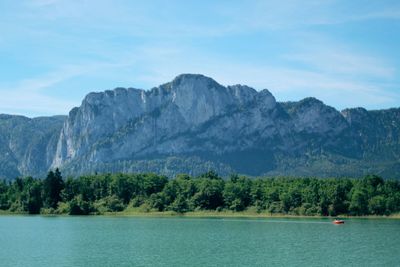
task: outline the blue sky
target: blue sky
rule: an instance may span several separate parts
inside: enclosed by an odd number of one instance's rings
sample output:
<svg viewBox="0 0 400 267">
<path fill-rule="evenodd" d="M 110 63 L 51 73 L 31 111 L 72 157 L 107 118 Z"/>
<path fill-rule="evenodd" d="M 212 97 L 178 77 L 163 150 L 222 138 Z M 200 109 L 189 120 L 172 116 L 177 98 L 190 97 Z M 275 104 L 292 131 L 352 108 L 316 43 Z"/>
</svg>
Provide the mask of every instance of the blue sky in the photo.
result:
<svg viewBox="0 0 400 267">
<path fill-rule="evenodd" d="M 177 75 L 183 73 L 199 73 L 209 76 L 224 85 L 245 84 L 260 90 L 266 88 L 274 94 L 278 101 L 298 100 L 308 96 L 313 96 L 338 109 L 361 106 L 371 109 L 400 107 L 400 1 L 321 1 L 183 1 L 103 1 L 33 0 L 27 1 L 1 0 L 0 8 L 0 113 L 20 114 L 32 117 L 45 115 L 66 114 L 73 106 L 79 106 L 84 96 L 91 91 L 101 91 L 118 87 L 131 87 L 148 89 L 171 80 Z"/>
</svg>

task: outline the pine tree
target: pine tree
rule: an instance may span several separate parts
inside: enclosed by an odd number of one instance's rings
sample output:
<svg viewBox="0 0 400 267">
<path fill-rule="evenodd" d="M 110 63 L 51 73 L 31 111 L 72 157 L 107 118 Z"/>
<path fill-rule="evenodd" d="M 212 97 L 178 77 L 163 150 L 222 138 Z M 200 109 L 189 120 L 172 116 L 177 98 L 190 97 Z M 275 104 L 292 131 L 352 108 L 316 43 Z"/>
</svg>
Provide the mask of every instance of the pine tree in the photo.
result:
<svg viewBox="0 0 400 267">
<path fill-rule="evenodd" d="M 43 183 L 43 195 L 44 203 L 45 207 L 52 208 L 56 209 L 58 205 L 58 202 L 61 201 L 61 192 L 64 187 L 64 182 L 62 178 L 61 174 L 58 168 L 54 171 L 56 172 L 50 171 L 49 172 L 46 178 Z"/>
</svg>

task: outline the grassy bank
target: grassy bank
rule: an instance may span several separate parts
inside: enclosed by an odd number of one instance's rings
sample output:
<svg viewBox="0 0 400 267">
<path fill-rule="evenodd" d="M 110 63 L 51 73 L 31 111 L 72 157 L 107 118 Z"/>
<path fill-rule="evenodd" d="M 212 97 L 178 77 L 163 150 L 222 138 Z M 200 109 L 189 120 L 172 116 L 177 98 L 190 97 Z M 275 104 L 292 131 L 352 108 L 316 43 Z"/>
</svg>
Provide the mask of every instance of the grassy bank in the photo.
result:
<svg viewBox="0 0 400 267">
<path fill-rule="evenodd" d="M 12 212 L 7 210 L 0 210 L 0 215 L 22 215 L 23 213 Z"/>
<path fill-rule="evenodd" d="M 195 217 L 202 218 L 200 217 L 231 218 L 326 218 L 331 219 L 335 217 L 333 217 L 316 215 L 310 216 L 279 213 L 269 213 L 263 212 L 259 213 L 255 211 L 251 210 L 236 212 L 227 210 L 219 211 L 196 211 L 183 213 L 179 213 L 171 211 L 165 211 L 161 212 L 155 211 L 144 211 L 138 208 L 136 209 L 128 209 L 124 211 L 118 212 L 107 212 L 101 215 L 112 216 L 121 216 L 144 217 Z M 384 218 L 391 219 L 400 219 L 400 214 L 393 214 L 388 216 L 371 215 L 361 216 L 357 216 L 341 215 L 336 217 L 345 218 L 357 218 L 380 219 Z"/>
</svg>

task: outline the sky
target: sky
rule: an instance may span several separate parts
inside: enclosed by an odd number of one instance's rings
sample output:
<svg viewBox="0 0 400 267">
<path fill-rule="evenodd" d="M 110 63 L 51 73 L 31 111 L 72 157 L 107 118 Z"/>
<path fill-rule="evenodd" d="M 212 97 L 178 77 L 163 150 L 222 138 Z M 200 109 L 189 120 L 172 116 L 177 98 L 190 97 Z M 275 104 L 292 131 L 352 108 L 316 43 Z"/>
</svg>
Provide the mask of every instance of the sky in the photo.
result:
<svg viewBox="0 0 400 267">
<path fill-rule="evenodd" d="M 180 73 L 199 73 L 211 77 L 223 85 L 244 84 L 259 90 L 267 89 L 280 101 L 296 101 L 311 95 L 340 110 L 351 107 L 364 107 L 368 109 L 380 109 L 400 106 L 400 1 L 373 0 L 369 1 L 348 0 L 294 1 L 287 0 L 215 1 L 169 0 L 161 1 L 75 0 L 0 0 L 0 113 L 24 115 L 30 117 L 67 114 L 72 107 L 79 106 L 86 93 L 122 87 L 149 89 L 170 81 Z"/>
</svg>

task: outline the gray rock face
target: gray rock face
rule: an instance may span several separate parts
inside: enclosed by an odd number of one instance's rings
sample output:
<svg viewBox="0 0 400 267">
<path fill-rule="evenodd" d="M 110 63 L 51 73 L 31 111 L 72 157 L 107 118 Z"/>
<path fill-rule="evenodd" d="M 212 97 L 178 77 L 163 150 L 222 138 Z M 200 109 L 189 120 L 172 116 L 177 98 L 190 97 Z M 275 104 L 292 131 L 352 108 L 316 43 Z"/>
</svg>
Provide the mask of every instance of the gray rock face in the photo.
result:
<svg viewBox="0 0 400 267">
<path fill-rule="evenodd" d="M 72 111 L 61 132 L 54 161 L 51 167 L 61 167 L 82 158 L 90 162 L 109 162 L 146 157 L 150 155 L 172 155 L 211 151 L 216 154 L 228 151 L 233 151 L 237 148 L 237 144 L 227 144 L 221 147 L 214 142 L 237 142 L 239 131 L 253 135 L 255 128 L 270 126 L 274 123 L 271 117 L 264 115 L 274 110 L 277 104 L 271 93 L 265 90 L 258 93 L 253 89 L 240 85 L 224 87 L 213 80 L 201 75 L 180 75 L 171 82 L 148 91 L 133 89 L 118 89 L 101 93 L 91 93 L 84 100 L 80 108 Z M 223 128 L 219 127 L 205 127 L 215 121 L 219 121 L 224 124 Z M 247 115 L 241 112 L 248 108 Z M 250 141 L 247 146 L 251 146 L 254 141 Z M 265 131 L 265 135 L 272 134 Z M 204 138 L 207 142 L 201 143 Z M 199 141 L 198 145 L 192 144 Z M 233 133 L 234 128 L 238 131 Z"/>
<path fill-rule="evenodd" d="M 44 175 L 47 171 L 52 163 L 56 149 L 56 145 L 63 122 L 66 118 L 65 116 L 41 117 L 32 119 L 21 116 L 4 115 L 0 115 L 0 177 L 7 178 L 14 178 L 23 175 Z"/>
<path fill-rule="evenodd" d="M 278 103 L 268 90 L 257 91 L 244 85 L 223 86 L 203 75 L 184 74 L 176 77 L 173 81 L 147 91 L 133 88 L 119 88 L 99 93 L 89 93 L 80 106 L 71 110 L 67 118 L 59 117 L 31 119 L 13 116 L 11 121 L 6 115 L 0 116 L 0 150 L 4 155 L 0 162 L 1 176 L 41 175 L 51 168 L 60 167 L 64 173 L 74 175 L 96 172 L 116 172 L 151 171 L 172 175 L 183 172 L 197 174 L 212 169 L 226 175 L 233 172 L 254 175 L 337 176 L 358 176 L 372 172 L 388 176 L 397 176 L 400 170 L 400 109 L 369 111 L 361 108 L 338 111 L 314 98 L 307 98 L 298 102 Z M 15 134 L 22 128 L 30 135 Z"/>
</svg>

